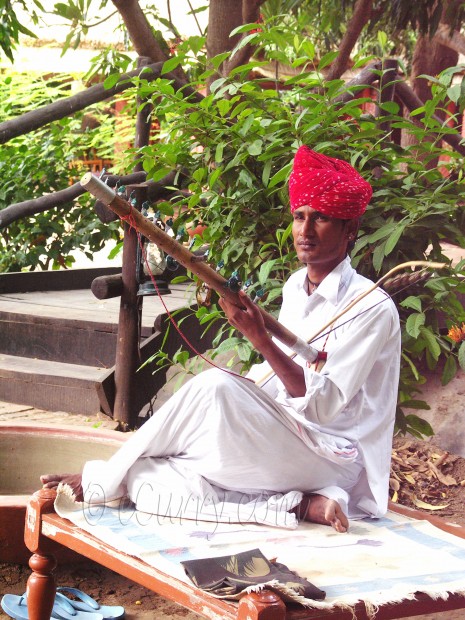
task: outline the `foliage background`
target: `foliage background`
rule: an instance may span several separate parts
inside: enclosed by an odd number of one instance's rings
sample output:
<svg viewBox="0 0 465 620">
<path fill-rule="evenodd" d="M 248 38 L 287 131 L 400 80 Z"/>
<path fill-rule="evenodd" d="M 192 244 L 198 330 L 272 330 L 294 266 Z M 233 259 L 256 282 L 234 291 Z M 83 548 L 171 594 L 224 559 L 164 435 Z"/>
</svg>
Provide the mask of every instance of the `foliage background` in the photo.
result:
<svg viewBox="0 0 465 620">
<path fill-rule="evenodd" d="M 395 100 L 380 104 L 376 111 L 360 86 L 355 100 L 340 100 L 347 88 L 343 79 L 327 79 L 327 71 L 337 59 L 338 51 L 331 51 L 336 13 L 307 12 L 304 28 L 302 12 L 278 12 L 284 3 L 266 3 L 260 23 L 241 25 L 232 35 L 241 35 L 234 49 L 208 59 L 203 35 L 175 41 L 175 52 L 165 62 L 164 77 L 150 83 L 141 76 L 135 90 L 124 93 L 126 98 L 139 98 L 152 105 L 160 127 L 156 140 L 136 154 L 129 145 L 115 172 L 131 171 L 135 155 L 142 156 L 147 178 L 157 181 L 172 169 L 188 171 L 190 196 L 183 202 L 164 201 L 153 206 L 167 217 L 175 216 L 174 225 L 179 237 L 188 222 L 207 225 L 202 237 L 195 238 L 193 248 L 209 243 L 209 260 L 227 277 L 234 273 L 272 314 L 278 311 L 282 283 L 297 264 L 290 238 L 290 221 L 286 185 L 294 151 L 303 143 L 328 155 L 348 159 L 373 185 L 374 193 L 353 253 L 353 262 L 363 274 L 375 280 L 399 262 L 420 259 L 447 261 L 440 243 L 446 241 L 464 247 L 463 157 L 443 146 L 440 135 L 452 131 L 448 122 L 437 121 L 436 114 L 455 101 L 460 115 L 463 106 L 462 67 L 451 67 L 437 75 L 428 76 L 432 97 L 408 118 Z M 463 263 L 434 275 L 427 283 L 396 294 L 403 327 L 403 350 L 397 428 L 417 435 L 432 433 L 423 419 L 412 413 L 428 406 L 417 397 L 425 368 L 439 368 L 445 384 L 465 365 L 463 343 L 457 345 L 446 335 L 450 326 L 465 322 L 460 296 L 464 294 Z M 1 199 L 5 205 L 67 185 L 70 175 L 70 163 L 94 149 L 101 155 L 114 150 L 116 141 L 129 142 L 106 109 L 97 106 L 91 113 L 99 118 L 98 130 L 83 129 L 82 114 L 67 118 L 30 135 L 12 140 L 0 154 Z M 1 234 L 0 270 L 71 266 L 70 249 L 80 247 L 92 254 L 108 239 L 119 235 L 117 225 L 101 225 L 84 198 L 66 212 L 55 210 L 15 224 Z M 66 80 L 59 84 L 23 81 L 18 76 L 2 75 L 0 121 L 16 116 L 20 110 L 33 109 L 66 94 Z M 197 312 L 205 328 L 219 328 L 215 353 L 234 351 L 230 364 L 239 360 L 244 371 L 258 358 L 250 346 L 221 322 L 219 308 L 214 304 Z M 374 58 L 365 54 L 384 53 L 390 48 L 390 38 L 379 32 L 366 35 L 353 58 L 352 73 Z M 127 69 L 127 59 L 103 54 L 94 64 L 94 75 L 113 83 L 117 72 Z M 181 70 L 196 91 L 209 87 L 200 103 L 176 88 L 169 72 Z M 250 44 L 255 53 L 248 61 L 225 74 L 220 69 Z M 188 372 L 187 354 L 181 352 L 175 359 Z M 399 145 L 398 132 L 413 138 L 411 145 Z M 312 23 L 319 23 L 318 36 L 307 35 Z M 272 73 L 278 65 L 290 68 L 287 75 Z M 154 363 L 166 363 L 163 356 Z"/>
<path fill-rule="evenodd" d="M 397 264 L 410 260 L 449 261 L 442 253 L 442 240 L 463 246 L 464 205 L 460 198 L 462 185 L 461 156 L 442 146 L 439 135 L 450 130 L 446 124 L 439 126 L 432 114 L 450 99 L 454 71 L 447 72 L 437 80 L 433 98 L 425 108 L 426 116 L 421 127 L 402 117 L 399 105 L 393 101 L 382 105 L 384 116 L 380 119 L 366 112 L 361 104 L 373 101 L 361 98 L 338 104 L 337 98 L 346 89 L 343 80 L 324 81 L 322 71 L 333 56 L 328 54 L 311 70 L 278 85 L 262 78 L 250 79 L 251 64 L 213 82 L 210 94 L 197 106 L 179 96 L 168 80 L 159 80 L 155 86 L 143 85 L 157 108 L 157 117 L 162 120 L 163 144 L 144 149 L 144 162 L 148 175 L 156 180 L 174 166 L 187 168 L 191 174 L 191 197 L 178 214 L 177 227 L 188 221 L 200 221 L 208 226 L 197 244 L 209 243 L 211 259 L 225 275 L 237 273 L 252 295 L 260 293 L 261 301 L 269 311 L 277 313 L 282 282 L 297 265 L 289 234 L 290 220 L 286 184 L 293 154 L 300 144 L 306 144 L 331 156 L 347 158 L 373 184 L 374 192 L 353 253 L 353 263 L 362 273 L 375 280 Z M 463 367 L 463 346 L 459 351 L 447 336 L 449 326 L 465 321 L 465 313 L 458 297 L 465 292 L 461 279 L 463 264 L 436 274 L 429 282 L 396 294 L 403 325 L 403 355 L 397 429 L 420 435 L 432 433 L 427 423 L 411 412 L 429 406 L 415 396 L 424 379 L 421 373 L 424 368 L 440 367 L 444 384 L 458 372 L 457 358 Z M 253 34 L 264 48 L 290 65 L 309 60 L 309 49 L 296 33 L 263 24 L 261 32 Z M 214 352 L 224 352 L 234 346 L 244 370 L 257 358 L 248 345 L 232 333 Z M 401 128 L 416 135 L 417 145 L 405 149 L 392 141 L 384 128 L 387 121 L 393 130 Z M 207 314 L 204 308 L 198 312 L 205 324 L 220 317 L 214 305 Z M 157 207 L 170 216 L 177 207 L 165 202 Z M 441 165 L 428 165 L 441 157 Z M 186 356 L 177 359 L 186 363 Z"/>
<path fill-rule="evenodd" d="M 108 105 L 100 104 L 80 113 L 49 124 L 35 132 L 12 139 L 0 149 L 0 209 L 65 188 L 79 179 L 86 170 L 81 161 L 93 158 L 96 151 L 101 159 L 115 159 L 115 146 L 118 140 L 128 140 L 127 128 L 120 122 L 116 132 L 114 115 L 108 113 Z M 74 262 L 73 251 L 80 249 L 88 256 L 103 248 L 106 241 L 120 238 L 119 226 L 115 224 L 104 225 L 98 219 L 93 209 L 93 202 L 89 196 L 82 196 L 76 203 L 37 214 L 29 218 L 16 221 L 5 229 L 0 229 L 0 272 L 71 267 Z M 6 71 L 0 77 L 0 122 L 15 118 L 22 113 L 31 111 L 68 96 L 71 85 L 81 78 L 71 75 L 61 75 L 49 80 L 39 74 L 35 75 Z"/>
</svg>

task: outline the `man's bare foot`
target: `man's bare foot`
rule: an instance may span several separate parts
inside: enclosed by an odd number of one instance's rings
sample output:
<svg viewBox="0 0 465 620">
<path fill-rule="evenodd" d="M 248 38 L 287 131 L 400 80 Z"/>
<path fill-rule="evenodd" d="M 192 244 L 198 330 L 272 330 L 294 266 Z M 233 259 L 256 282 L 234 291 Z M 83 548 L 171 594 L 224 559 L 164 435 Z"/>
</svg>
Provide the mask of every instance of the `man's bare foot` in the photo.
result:
<svg viewBox="0 0 465 620">
<path fill-rule="evenodd" d="M 55 474 L 53 475 L 47 474 L 45 475 L 41 475 L 40 478 L 44 488 L 52 489 L 56 489 L 60 483 L 70 486 L 74 494 L 77 501 L 83 501 L 82 479 L 81 474 Z"/>
<path fill-rule="evenodd" d="M 321 495 L 315 494 L 304 496 L 300 505 L 296 507 L 293 511 L 297 514 L 298 518 L 315 523 L 326 525 L 330 525 L 338 532 L 347 532 L 349 527 L 349 522 L 346 516 L 337 502 Z"/>
</svg>

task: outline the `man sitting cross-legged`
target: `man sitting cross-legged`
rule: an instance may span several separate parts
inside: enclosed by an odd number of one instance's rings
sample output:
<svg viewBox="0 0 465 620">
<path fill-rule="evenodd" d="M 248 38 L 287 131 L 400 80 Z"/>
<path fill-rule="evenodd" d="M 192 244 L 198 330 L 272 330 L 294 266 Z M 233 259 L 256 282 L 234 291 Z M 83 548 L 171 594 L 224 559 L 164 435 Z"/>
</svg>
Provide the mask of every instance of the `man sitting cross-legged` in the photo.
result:
<svg viewBox="0 0 465 620">
<path fill-rule="evenodd" d="M 386 513 L 393 428 L 397 398 L 400 352 L 400 331 L 397 310 L 387 294 L 378 289 L 371 292 L 314 344 L 328 357 L 319 371 L 298 355 L 292 358 L 286 347 L 269 336 L 258 308 L 245 294 L 241 293 L 242 309 L 221 298 L 220 303 L 230 323 L 246 337 L 266 361 L 243 378 L 217 368 L 199 374 L 174 394 L 107 462 L 93 461 L 86 463 L 82 475 L 44 475 L 40 478 L 46 488 L 54 488 L 61 482 L 71 485 L 78 499 L 105 501 L 128 495 L 139 510 L 159 514 L 194 498 L 200 507 L 223 505 L 240 507 L 260 504 L 289 519 L 299 518 L 330 525 L 340 532 L 347 531 L 349 518 L 378 517 Z M 360 219 L 372 195 L 371 187 L 348 162 L 318 154 L 303 145 L 296 153 L 289 183 L 295 250 L 304 267 L 292 274 L 284 286 L 279 322 L 305 340 L 373 284 L 351 268 L 349 253 L 358 232 Z M 274 377 L 261 388 L 252 380 L 261 374 L 264 366 L 273 370 Z"/>
</svg>

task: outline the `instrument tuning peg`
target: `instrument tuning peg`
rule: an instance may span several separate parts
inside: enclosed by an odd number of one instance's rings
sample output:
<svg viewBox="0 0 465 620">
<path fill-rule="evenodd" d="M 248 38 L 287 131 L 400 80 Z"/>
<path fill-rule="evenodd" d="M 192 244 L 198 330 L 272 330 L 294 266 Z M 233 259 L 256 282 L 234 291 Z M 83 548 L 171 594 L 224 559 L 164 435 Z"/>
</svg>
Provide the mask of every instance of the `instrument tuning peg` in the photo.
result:
<svg viewBox="0 0 465 620">
<path fill-rule="evenodd" d="M 240 279 L 237 271 L 234 271 L 230 278 L 227 280 L 226 285 L 232 292 L 239 292 L 242 287 L 242 282 Z"/>
</svg>

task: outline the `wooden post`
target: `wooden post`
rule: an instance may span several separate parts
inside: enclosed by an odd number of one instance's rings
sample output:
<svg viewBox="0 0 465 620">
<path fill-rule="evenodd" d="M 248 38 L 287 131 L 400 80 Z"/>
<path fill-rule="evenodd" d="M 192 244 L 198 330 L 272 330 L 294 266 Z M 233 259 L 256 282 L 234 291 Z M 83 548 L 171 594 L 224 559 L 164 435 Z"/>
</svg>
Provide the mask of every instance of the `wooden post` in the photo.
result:
<svg viewBox="0 0 465 620">
<path fill-rule="evenodd" d="M 122 292 L 122 274 L 113 274 L 115 275 L 101 276 L 94 279 L 91 284 L 91 290 L 96 298 L 102 300 L 121 296 Z"/>
<path fill-rule="evenodd" d="M 115 367 L 115 400 L 113 416 L 115 420 L 119 422 L 122 430 L 128 430 L 135 427 L 138 413 L 134 407 L 135 400 L 133 396 L 134 384 L 133 380 L 139 364 L 139 342 L 140 336 L 139 329 L 142 310 L 142 297 L 137 296 L 136 268 L 138 240 L 136 231 L 125 221 L 124 228 L 122 270 L 122 287 L 118 328 Z M 136 123 L 136 132 L 134 144 L 136 149 L 146 146 L 149 141 L 151 107 L 147 105 L 138 111 Z M 129 195 L 134 189 L 136 208 L 140 210 L 142 203 L 146 200 L 147 188 L 143 184 L 136 186 L 128 186 L 127 190 Z M 148 58 L 139 58 L 138 69 L 148 64 Z M 136 172 L 142 169 L 141 161 L 137 161 L 134 170 Z"/>
<path fill-rule="evenodd" d="M 137 413 L 133 411 L 131 405 L 132 401 L 133 379 L 138 366 L 138 351 L 140 318 L 142 310 L 142 298 L 137 296 L 138 285 L 136 279 L 136 270 L 138 238 L 135 230 L 125 221 L 124 227 L 122 270 L 122 289 L 120 303 L 117 338 L 115 366 L 115 392 L 114 419 L 120 423 L 121 430 L 125 431 L 130 429 Z"/>
</svg>

